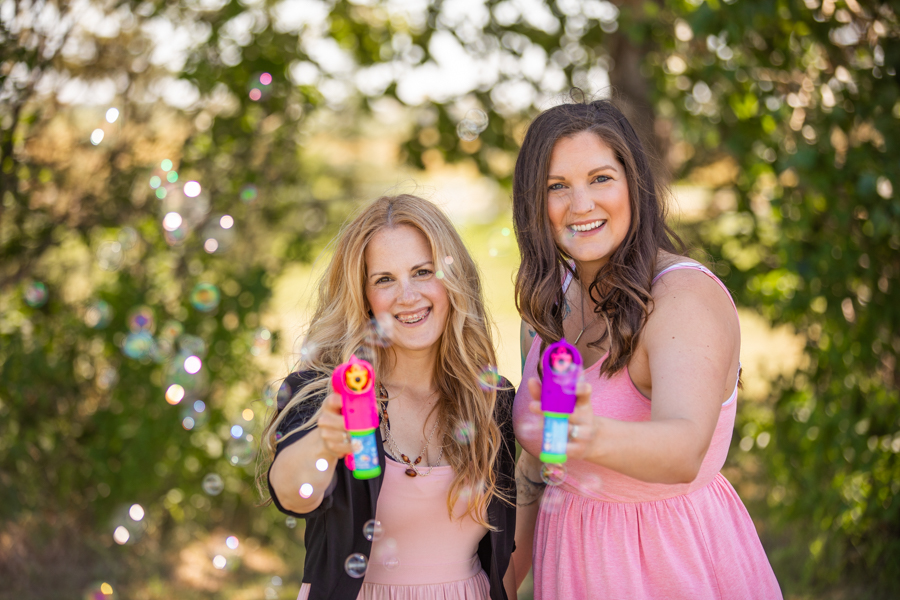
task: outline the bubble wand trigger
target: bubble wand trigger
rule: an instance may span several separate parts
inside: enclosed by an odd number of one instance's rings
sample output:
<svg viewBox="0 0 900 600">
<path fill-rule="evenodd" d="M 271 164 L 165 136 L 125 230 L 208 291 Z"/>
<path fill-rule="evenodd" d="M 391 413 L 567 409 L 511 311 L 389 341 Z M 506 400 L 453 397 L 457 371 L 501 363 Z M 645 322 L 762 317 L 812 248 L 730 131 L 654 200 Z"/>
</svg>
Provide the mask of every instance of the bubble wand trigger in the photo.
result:
<svg viewBox="0 0 900 600">
<path fill-rule="evenodd" d="M 351 438 L 353 453 L 345 457 L 345 463 L 356 479 L 370 479 L 379 476 L 382 472 L 377 449 L 376 434 L 378 427 L 378 418 L 375 391 L 375 381 L 374 370 L 370 363 L 353 355 L 349 361 L 338 366 L 332 374 L 332 386 L 342 399 L 342 410 L 345 426 Z"/>
<path fill-rule="evenodd" d="M 583 367 L 582 357 L 575 347 L 563 339 L 545 348 L 542 358 L 542 368 L 543 376 L 541 392 L 541 409 L 544 415 L 544 426 L 540 460 L 545 463 L 558 464 L 565 463 L 567 459 L 566 450 L 568 439 L 568 421 L 575 408 L 577 386 Z"/>
</svg>

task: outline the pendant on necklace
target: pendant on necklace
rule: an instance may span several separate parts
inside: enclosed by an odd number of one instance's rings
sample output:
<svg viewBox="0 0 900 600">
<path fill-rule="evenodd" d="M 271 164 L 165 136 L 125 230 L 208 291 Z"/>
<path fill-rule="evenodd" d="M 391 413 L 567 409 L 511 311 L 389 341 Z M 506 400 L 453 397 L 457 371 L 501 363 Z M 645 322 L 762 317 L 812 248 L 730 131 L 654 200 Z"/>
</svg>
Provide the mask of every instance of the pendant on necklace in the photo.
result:
<svg viewBox="0 0 900 600">
<path fill-rule="evenodd" d="M 580 339 L 580 338 L 584 332 L 584 328 L 582 328 L 582 329 L 579 333 L 574 342 L 573 345 L 577 345 L 577 344 Z"/>
<path fill-rule="evenodd" d="M 410 477 L 416 477 L 417 475 L 416 471 L 411 467 L 410 467 L 405 470 L 405 474 Z"/>
</svg>

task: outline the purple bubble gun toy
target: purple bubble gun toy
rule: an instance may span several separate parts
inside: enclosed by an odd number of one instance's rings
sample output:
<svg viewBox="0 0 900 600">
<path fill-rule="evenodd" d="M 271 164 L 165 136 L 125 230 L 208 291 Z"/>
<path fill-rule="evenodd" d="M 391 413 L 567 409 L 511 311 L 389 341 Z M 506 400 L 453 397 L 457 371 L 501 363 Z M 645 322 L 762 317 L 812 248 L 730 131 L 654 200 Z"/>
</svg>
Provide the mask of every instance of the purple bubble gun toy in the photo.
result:
<svg viewBox="0 0 900 600">
<path fill-rule="evenodd" d="M 582 371 L 582 357 L 575 347 L 563 339 L 545 348 L 542 358 L 543 377 L 541 395 L 541 406 L 544 416 L 543 438 L 540 457 L 541 462 L 559 464 L 567 462 L 566 447 L 568 439 L 568 420 L 575 408 L 577 384 Z"/>
<path fill-rule="evenodd" d="M 369 362 L 358 359 L 354 354 L 349 361 L 338 366 L 332 376 L 332 384 L 335 390 L 342 398 L 342 411 L 346 427 L 350 435 L 354 454 L 345 456 L 345 463 L 356 479 L 370 479 L 381 475 L 381 468 L 377 450 L 376 433 L 379 425 L 376 402 L 374 370 Z"/>
</svg>

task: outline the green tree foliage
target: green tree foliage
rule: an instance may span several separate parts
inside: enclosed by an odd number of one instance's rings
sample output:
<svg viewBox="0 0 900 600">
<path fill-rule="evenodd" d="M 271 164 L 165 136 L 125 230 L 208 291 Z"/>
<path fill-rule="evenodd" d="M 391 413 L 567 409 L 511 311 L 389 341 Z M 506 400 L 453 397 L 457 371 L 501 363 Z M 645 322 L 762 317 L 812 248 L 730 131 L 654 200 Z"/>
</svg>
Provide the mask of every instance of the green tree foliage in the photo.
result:
<svg viewBox="0 0 900 600">
<path fill-rule="evenodd" d="M 317 231 L 332 231 L 357 200 L 372 193 L 350 165 L 323 159 L 312 135 L 351 136 L 355 123 L 396 113 L 402 160 L 417 167 L 440 161 L 471 161 L 507 186 L 518 142 L 531 115 L 578 87 L 588 96 L 612 90 L 676 178 L 701 176 L 718 190 L 709 218 L 693 232 L 717 260 L 717 267 L 741 302 L 809 337 L 806 367 L 776 386 L 770 411 L 743 412 L 740 425 L 774 440 L 757 451 L 769 490 L 766 519 L 785 535 L 774 564 L 786 589 L 861 581 L 874 592 L 897 592 L 890 568 L 900 560 L 898 355 L 898 154 L 900 27 L 891 4 L 850 0 L 625 1 L 577 0 L 395 3 L 357 0 L 236 0 L 25 2 L 0 1 L 0 366 L 0 576 L 14 592 L 35 595 L 67 588 L 75 598 L 103 567 L 131 586 L 173 563 L 136 559 L 153 540 L 162 550 L 221 525 L 287 545 L 274 511 L 255 511 L 248 440 L 276 392 L 265 393 L 265 359 L 275 341 L 260 322 L 274 281 L 289 262 L 308 258 Z M 130 529 L 130 560 L 116 558 L 111 532 L 122 523 Z M 211 472 L 224 477 L 224 492 L 209 496 L 201 482 Z M 148 514 L 139 524 L 122 512 L 137 501 Z M 203 363 L 197 376 L 184 372 L 185 359 L 196 354 Z M 184 388 L 184 399 L 170 406 L 165 395 L 176 384 Z M 466 119 L 480 120 L 489 117 L 483 132 L 466 131 Z M 60 550 L 62 538 L 89 558 Z"/>
</svg>

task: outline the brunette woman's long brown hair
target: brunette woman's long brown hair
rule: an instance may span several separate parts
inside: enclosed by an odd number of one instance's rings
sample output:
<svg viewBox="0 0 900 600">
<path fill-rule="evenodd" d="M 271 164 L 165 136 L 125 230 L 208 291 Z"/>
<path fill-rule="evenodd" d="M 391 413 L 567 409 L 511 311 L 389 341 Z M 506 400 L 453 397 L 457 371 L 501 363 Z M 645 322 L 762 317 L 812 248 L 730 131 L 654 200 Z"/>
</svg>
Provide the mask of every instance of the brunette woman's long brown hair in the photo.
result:
<svg viewBox="0 0 900 600">
<path fill-rule="evenodd" d="M 587 288 L 597 317 L 604 320 L 607 327 L 602 336 L 588 345 L 599 348 L 609 338 L 609 356 L 601 366 L 600 374 L 612 375 L 627 366 L 637 345 L 644 324 L 652 308 L 650 289 L 660 249 L 677 255 L 684 252 L 684 244 L 667 224 L 664 197 L 668 191 L 654 175 L 648 155 L 636 132 L 620 110 L 609 100 L 598 100 L 593 102 L 564 104 L 549 109 L 539 115 L 529 126 L 515 166 L 513 189 L 513 217 L 521 258 L 515 286 L 516 305 L 522 317 L 542 338 L 541 350 L 562 338 L 565 300 L 561 277 L 566 270 L 577 276 L 568 256 L 558 248 L 548 213 L 548 179 L 551 154 L 557 141 L 584 132 L 594 133 L 612 149 L 625 171 L 631 210 L 631 221 L 625 238 Z"/>
</svg>

